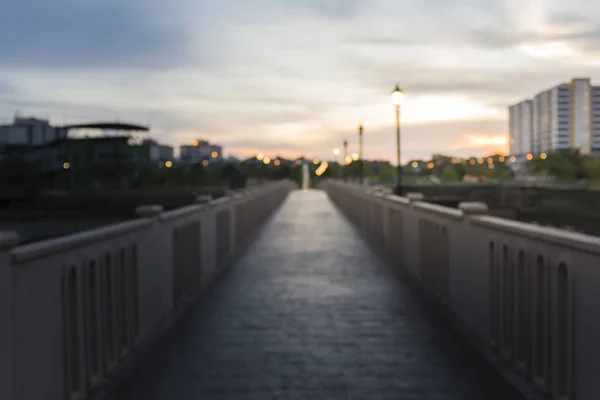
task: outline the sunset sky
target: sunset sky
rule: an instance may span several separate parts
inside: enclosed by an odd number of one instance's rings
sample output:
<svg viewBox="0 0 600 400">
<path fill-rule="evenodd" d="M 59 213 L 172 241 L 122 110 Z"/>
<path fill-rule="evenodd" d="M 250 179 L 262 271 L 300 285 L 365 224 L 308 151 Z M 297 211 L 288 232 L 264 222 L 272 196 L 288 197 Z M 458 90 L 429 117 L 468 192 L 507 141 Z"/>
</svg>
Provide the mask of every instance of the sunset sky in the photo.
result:
<svg viewBox="0 0 600 400">
<path fill-rule="evenodd" d="M 101 120 L 118 120 L 150 125 L 155 139 L 177 146 L 201 137 L 223 145 L 228 155 L 244 156 L 262 152 L 268 155 L 331 157 L 332 150 L 348 138 L 351 151 L 356 151 L 358 123 L 365 125 L 365 158 L 395 159 L 394 111 L 389 94 L 398 81 L 407 96 L 402 112 L 403 158 L 421 158 L 437 152 L 466 156 L 506 150 L 507 106 L 575 76 L 589 77 L 600 83 L 600 24 L 595 16 L 600 15 L 600 2 L 577 0 L 490 1 L 486 0 L 182 0 L 166 1 L 144 0 L 24 0 L 4 2 L 0 16 L 0 122 L 9 122 L 17 109 L 23 115 L 48 118 L 56 124 Z"/>
</svg>

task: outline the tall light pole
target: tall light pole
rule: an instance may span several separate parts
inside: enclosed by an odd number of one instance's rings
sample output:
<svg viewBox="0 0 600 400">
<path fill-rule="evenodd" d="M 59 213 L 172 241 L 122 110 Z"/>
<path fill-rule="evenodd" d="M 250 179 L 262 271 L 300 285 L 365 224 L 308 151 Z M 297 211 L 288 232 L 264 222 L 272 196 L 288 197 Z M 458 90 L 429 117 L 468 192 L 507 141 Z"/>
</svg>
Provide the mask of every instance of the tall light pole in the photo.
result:
<svg viewBox="0 0 600 400">
<path fill-rule="evenodd" d="M 334 159 L 336 166 L 335 174 L 336 176 L 334 177 L 337 177 L 340 166 L 339 165 L 339 156 L 341 152 L 339 148 L 338 149 L 337 147 L 333 149 Z"/>
<path fill-rule="evenodd" d="M 358 129 L 359 139 L 359 183 L 362 185 L 364 181 L 364 171 L 363 150 L 363 128 L 362 124 L 360 124 Z"/>
<path fill-rule="evenodd" d="M 395 106 L 396 114 L 396 138 L 397 166 L 397 170 L 396 185 L 394 191 L 395 195 L 401 196 L 403 195 L 402 184 L 402 176 L 401 153 L 401 142 L 400 119 L 400 107 L 404 100 L 404 94 L 397 83 L 397 85 L 392 93 L 392 101 Z"/>
</svg>

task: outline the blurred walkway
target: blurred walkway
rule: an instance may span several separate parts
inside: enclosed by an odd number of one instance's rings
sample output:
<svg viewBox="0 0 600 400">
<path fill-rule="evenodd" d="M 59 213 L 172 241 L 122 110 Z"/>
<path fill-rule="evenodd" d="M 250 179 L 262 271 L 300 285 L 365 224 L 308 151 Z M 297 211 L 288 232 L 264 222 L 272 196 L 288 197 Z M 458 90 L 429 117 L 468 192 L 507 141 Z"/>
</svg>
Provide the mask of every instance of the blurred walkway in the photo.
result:
<svg viewBox="0 0 600 400">
<path fill-rule="evenodd" d="M 338 399 L 517 400 L 521 398 L 484 362 L 451 333 L 444 323 L 429 315 L 409 291 L 368 247 L 321 191 L 298 191 L 293 193 L 283 207 L 267 224 L 254 245 L 232 268 L 216 287 L 203 297 L 155 350 L 148 355 L 134 375 L 110 399 L 174 399 L 316 399 L 333 400 Z"/>
</svg>

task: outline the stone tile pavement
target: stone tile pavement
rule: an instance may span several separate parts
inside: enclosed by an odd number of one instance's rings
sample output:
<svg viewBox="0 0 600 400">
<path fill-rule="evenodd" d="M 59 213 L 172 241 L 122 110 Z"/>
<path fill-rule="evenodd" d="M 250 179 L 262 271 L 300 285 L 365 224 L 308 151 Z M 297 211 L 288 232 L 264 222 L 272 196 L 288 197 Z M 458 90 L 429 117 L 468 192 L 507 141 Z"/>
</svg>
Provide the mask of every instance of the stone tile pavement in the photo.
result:
<svg viewBox="0 0 600 400">
<path fill-rule="evenodd" d="M 107 398 L 111 400 L 206 399 L 315 399 L 334 400 L 338 399 L 501 400 L 517 400 L 521 397 L 439 320 L 430 314 L 379 258 L 375 256 L 349 223 L 320 191 L 295 191 L 263 229 L 254 245 L 235 263 L 215 288 L 204 295 L 156 348 L 147 355 L 132 376 Z"/>
</svg>

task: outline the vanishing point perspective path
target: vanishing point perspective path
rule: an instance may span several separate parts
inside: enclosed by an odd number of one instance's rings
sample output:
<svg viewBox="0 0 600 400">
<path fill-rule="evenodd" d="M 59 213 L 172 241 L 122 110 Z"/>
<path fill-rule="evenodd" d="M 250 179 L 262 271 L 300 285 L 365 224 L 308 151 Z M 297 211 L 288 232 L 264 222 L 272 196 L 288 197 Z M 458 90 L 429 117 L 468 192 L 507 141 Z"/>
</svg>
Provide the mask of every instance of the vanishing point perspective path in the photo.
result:
<svg viewBox="0 0 600 400">
<path fill-rule="evenodd" d="M 517 400 L 522 398 L 494 370 L 408 289 L 390 267 L 370 250 L 353 227 L 321 191 L 294 191 L 284 204 L 266 224 L 250 248 L 233 264 L 216 285 L 202 296 L 160 342 L 143 358 L 135 371 L 107 398 L 111 400 L 206 399 L 322 399 Z"/>
</svg>

